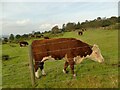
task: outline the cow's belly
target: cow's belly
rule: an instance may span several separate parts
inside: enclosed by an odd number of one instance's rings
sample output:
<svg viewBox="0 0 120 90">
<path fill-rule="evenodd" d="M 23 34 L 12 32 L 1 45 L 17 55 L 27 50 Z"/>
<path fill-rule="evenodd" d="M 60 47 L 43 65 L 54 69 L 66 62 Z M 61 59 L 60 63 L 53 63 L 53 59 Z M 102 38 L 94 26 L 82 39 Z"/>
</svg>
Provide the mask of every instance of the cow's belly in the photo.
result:
<svg viewBox="0 0 120 90">
<path fill-rule="evenodd" d="M 75 63 L 76 64 L 80 64 L 83 60 L 84 59 L 86 58 L 84 57 L 77 56 L 73 58 L 73 59 Z M 45 56 L 47 57 L 42 57 L 44 58 L 40 61 L 43 62 L 44 62 L 48 60 L 53 61 L 57 59 L 51 56 Z M 69 62 L 68 57 L 67 59 L 67 55 L 66 55 L 62 58 L 66 61 Z M 58 57 L 57 56 L 57 58 L 58 58 Z"/>
<path fill-rule="evenodd" d="M 51 55 L 47 56 L 43 57 L 44 58 L 40 61 L 43 62 L 47 60 L 51 60 L 51 61 L 63 59 L 65 56 L 66 55 Z"/>
<path fill-rule="evenodd" d="M 44 58 L 40 61 L 43 62 L 47 60 L 54 60 L 56 59 L 51 56 L 45 56 L 47 57 L 42 57 Z"/>
</svg>

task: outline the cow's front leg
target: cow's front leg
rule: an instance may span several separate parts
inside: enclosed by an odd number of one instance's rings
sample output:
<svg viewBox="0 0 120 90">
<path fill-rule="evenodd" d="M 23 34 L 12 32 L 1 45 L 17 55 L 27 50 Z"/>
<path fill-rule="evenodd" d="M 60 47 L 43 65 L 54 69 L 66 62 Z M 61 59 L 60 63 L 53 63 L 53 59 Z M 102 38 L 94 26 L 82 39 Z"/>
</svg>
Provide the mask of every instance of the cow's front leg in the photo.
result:
<svg viewBox="0 0 120 90">
<path fill-rule="evenodd" d="M 73 74 L 73 79 L 74 77 L 75 79 L 76 75 L 74 72 L 74 62 L 72 58 L 69 62 L 72 74 Z"/>
<path fill-rule="evenodd" d="M 46 74 L 44 70 L 44 62 L 40 62 L 39 66 L 41 70 L 43 76 L 44 75 L 45 77 Z"/>
<path fill-rule="evenodd" d="M 39 78 L 39 74 L 38 63 L 35 63 L 34 68 L 35 66 L 35 74 L 36 78 Z"/>
<path fill-rule="evenodd" d="M 66 61 L 64 65 L 63 73 L 67 73 L 69 71 L 66 71 L 66 69 L 69 65 L 70 64 Z"/>
</svg>

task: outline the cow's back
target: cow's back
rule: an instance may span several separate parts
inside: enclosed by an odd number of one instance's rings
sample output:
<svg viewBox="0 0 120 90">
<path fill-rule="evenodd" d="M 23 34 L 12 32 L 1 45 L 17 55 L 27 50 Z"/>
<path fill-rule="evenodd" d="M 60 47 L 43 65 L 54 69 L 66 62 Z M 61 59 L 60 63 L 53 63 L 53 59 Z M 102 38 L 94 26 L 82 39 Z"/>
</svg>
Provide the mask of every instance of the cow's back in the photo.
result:
<svg viewBox="0 0 120 90">
<path fill-rule="evenodd" d="M 36 60 L 40 60 L 44 57 L 48 56 L 52 56 L 54 58 L 59 58 L 59 59 L 63 58 L 66 54 L 70 56 L 72 59 L 74 56 L 81 55 L 79 56 L 83 56 L 86 54 L 84 53 L 85 51 L 83 50 L 90 49 L 88 44 L 85 43 L 79 40 L 72 38 L 59 38 L 57 39 L 50 39 L 40 40 L 36 40 L 32 42 L 32 47 L 33 55 Z"/>
</svg>

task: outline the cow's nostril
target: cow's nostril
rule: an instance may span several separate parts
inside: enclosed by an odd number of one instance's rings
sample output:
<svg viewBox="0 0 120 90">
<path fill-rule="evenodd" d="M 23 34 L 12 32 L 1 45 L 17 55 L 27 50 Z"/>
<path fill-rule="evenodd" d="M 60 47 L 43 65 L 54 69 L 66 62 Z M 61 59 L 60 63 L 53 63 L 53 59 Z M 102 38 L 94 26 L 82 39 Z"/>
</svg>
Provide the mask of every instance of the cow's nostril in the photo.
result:
<svg viewBox="0 0 120 90">
<path fill-rule="evenodd" d="M 104 64 L 104 59 L 99 63 Z"/>
<path fill-rule="evenodd" d="M 104 62 L 104 59 L 102 59 L 102 62 Z"/>
</svg>

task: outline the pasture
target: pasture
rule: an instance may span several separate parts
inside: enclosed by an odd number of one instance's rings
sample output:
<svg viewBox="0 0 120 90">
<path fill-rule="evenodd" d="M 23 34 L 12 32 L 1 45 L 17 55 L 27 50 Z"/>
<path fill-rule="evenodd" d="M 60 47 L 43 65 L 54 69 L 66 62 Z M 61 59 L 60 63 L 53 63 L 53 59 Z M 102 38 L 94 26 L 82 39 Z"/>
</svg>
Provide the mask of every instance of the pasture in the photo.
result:
<svg viewBox="0 0 120 90">
<path fill-rule="evenodd" d="M 68 74 L 64 74 L 62 71 L 64 63 L 64 60 L 52 61 L 46 61 L 45 64 L 45 70 L 47 74 L 46 76 L 41 76 L 40 79 L 36 79 L 36 83 L 35 88 L 118 88 L 118 30 L 86 30 L 82 36 L 77 35 L 77 33 L 75 32 L 66 32 L 62 35 L 64 36 L 54 37 L 56 38 L 60 38 L 67 37 L 65 38 L 71 37 L 79 39 L 91 45 L 95 44 L 94 43 L 98 45 L 105 60 L 105 63 L 103 64 L 97 63 L 99 62 L 94 62 L 88 59 L 84 60 L 81 64 L 77 65 L 75 65 L 75 71 L 77 75 L 76 79 L 73 79 L 72 76 L 69 66 L 68 69 L 69 70 Z M 2 47 L 2 54 L 4 55 L 8 55 L 10 56 L 9 60 L 2 60 L 2 87 L 5 88 L 32 88 L 30 74 L 29 66 L 28 47 L 22 47 L 20 48 L 18 44 L 4 44 Z M 27 42 L 31 43 L 33 41 L 31 40 Z"/>
</svg>

